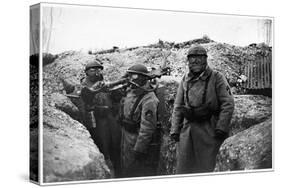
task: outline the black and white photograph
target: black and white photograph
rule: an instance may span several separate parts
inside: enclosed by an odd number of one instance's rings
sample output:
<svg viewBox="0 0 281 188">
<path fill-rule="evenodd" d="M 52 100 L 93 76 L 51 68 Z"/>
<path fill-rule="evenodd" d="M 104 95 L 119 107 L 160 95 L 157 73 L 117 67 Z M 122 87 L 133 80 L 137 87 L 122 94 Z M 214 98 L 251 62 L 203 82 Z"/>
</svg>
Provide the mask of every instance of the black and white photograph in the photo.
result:
<svg viewBox="0 0 281 188">
<path fill-rule="evenodd" d="M 274 168 L 272 105 L 274 50 L 273 30 L 274 26 L 274 18 L 270 16 L 251 16 L 184 11 L 89 5 L 49 3 L 40 3 L 30 7 L 30 180 L 41 185 L 50 185 L 74 183 L 132 180 L 215 175 L 220 176 L 233 173 L 272 172 Z"/>
</svg>

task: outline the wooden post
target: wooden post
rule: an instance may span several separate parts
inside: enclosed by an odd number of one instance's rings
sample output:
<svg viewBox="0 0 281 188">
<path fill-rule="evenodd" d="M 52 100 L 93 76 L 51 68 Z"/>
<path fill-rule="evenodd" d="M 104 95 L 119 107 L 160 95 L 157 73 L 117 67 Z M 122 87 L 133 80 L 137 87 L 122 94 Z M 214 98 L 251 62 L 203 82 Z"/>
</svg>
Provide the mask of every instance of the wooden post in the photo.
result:
<svg viewBox="0 0 281 188">
<path fill-rule="evenodd" d="M 269 64 L 269 79 L 270 83 L 269 87 L 272 88 L 272 60 L 271 53 L 268 58 Z"/>
<path fill-rule="evenodd" d="M 245 88 L 248 88 L 249 84 L 249 66 L 247 62 L 244 63 L 245 67 L 245 75 L 247 78 L 245 85 Z"/>
<path fill-rule="evenodd" d="M 259 56 L 258 72 L 259 73 L 258 82 L 258 88 L 261 89 L 262 87 L 262 66 L 261 68 L 262 60 L 262 56 Z"/>
<path fill-rule="evenodd" d="M 270 84 L 269 83 L 269 68 L 268 64 L 269 66 L 268 59 L 266 59 L 265 64 L 265 68 L 266 74 L 265 72 L 266 80 L 266 88 L 269 88 Z"/>
<path fill-rule="evenodd" d="M 254 66 L 254 61 L 251 61 L 251 89 L 254 89 L 254 82 L 255 84 L 254 77 L 254 68 L 253 64 Z"/>
<path fill-rule="evenodd" d="M 264 64 L 265 58 L 263 55 L 261 58 L 261 68 L 260 66 L 261 70 L 261 81 L 262 85 L 261 83 L 261 88 L 264 89 L 265 87 L 265 75 L 264 66 L 265 62 Z"/>
</svg>

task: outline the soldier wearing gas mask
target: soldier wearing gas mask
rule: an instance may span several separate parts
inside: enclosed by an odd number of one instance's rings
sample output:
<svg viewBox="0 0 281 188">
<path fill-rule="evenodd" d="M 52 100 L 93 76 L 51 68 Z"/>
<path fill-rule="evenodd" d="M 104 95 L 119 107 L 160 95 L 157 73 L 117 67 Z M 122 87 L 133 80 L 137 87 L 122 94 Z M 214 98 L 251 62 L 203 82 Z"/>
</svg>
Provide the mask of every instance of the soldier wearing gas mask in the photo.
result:
<svg viewBox="0 0 281 188">
<path fill-rule="evenodd" d="M 172 124 L 170 132 L 171 138 L 177 142 L 177 163 L 176 174 L 210 172 L 214 170 L 216 156 L 223 141 L 228 137 L 229 127 L 234 108 L 234 100 L 230 90 L 230 88 L 224 76 L 219 72 L 213 70 L 208 66 L 207 59 L 207 52 L 201 45 L 196 45 L 189 48 L 187 56 L 189 72 L 185 74 L 179 85 L 174 105 L 172 117 Z"/>
<path fill-rule="evenodd" d="M 126 96 L 121 100 L 120 119 L 120 123 L 122 128 L 121 147 L 121 159 L 122 177 L 134 177 L 143 176 L 156 175 L 156 171 L 158 162 L 156 159 L 159 154 L 159 150 L 155 150 L 154 146 L 156 146 L 158 141 L 154 139 L 157 127 L 157 109 L 159 101 L 154 92 L 149 82 L 148 75 L 149 72 L 145 66 L 141 64 L 137 64 L 128 68 L 126 75 L 129 80 L 130 84 L 129 88 L 127 89 Z"/>
</svg>

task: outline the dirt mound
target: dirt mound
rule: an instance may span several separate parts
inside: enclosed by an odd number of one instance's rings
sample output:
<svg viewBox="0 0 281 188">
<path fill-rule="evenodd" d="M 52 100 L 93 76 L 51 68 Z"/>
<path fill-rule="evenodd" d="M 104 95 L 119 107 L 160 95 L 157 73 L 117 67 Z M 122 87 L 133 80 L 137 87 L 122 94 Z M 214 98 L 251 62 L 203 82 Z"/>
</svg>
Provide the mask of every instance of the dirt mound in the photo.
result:
<svg viewBox="0 0 281 188">
<path fill-rule="evenodd" d="M 70 65 L 74 69 L 73 73 L 68 75 L 69 76 L 63 75 L 61 77 L 78 80 L 83 76 L 83 69 L 87 61 L 91 59 L 99 59 L 103 64 L 105 68 L 105 79 L 110 81 L 115 80 L 125 73 L 126 69 L 130 66 L 136 63 L 142 63 L 147 66 L 156 68 L 162 65 L 164 61 L 167 61 L 167 66 L 171 67 L 171 74 L 176 77 L 182 77 L 187 70 L 188 72 L 186 55 L 189 48 L 194 44 L 201 44 L 208 52 L 208 61 L 210 67 L 223 73 L 229 82 L 232 88 L 234 93 L 243 93 L 239 80 L 244 73 L 244 66 L 249 61 L 255 61 L 255 59 L 261 55 L 265 55 L 271 52 L 271 48 L 263 44 L 252 44 L 249 46 L 244 47 L 236 46 L 224 43 L 215 42 L 207 37 L 197 39 L 177 44 L 171 42 L 159 41 L 158 43 L 140 47 L 120 49 L 106 53 L 94 53 L 86 54 L 70 51 L 51 57 L 56 57 L 53 68 L 49 67 L 49 70 L 55 71 L 55 74 L 67 70 Z"/>
<path fill-rule="evenodd" d="M 91 56 L 74 52 L 66 52 L 59 55 L 54 62 L 43 67 L 43 141 L 44 159 L 43 164 L 44 168 L 43 177 L 45 182 L 74 181 L 83 180 L 102 179 L 111 177 L 110 171 L 103 156 L 91 138 L 89 133 L 83 125 L 75 120 L 79 120 L 79 112 L 77 108 L 63 93 L 63 87 L 60 79 L 65 79 L 75 84 L 79 83 L 80 79 L 84 74 L 83 70 L 86 63 L 93 58 Z"/>
<path fill-rule="evenodd" d="M 109 168 L 107 167 L 103 156 L 90 137 L 90 135 L 84 126 L 71 118 L 61 111 L 50 107 L 45 107 L 44 112 L 43 127 L 44 125 L 43 136 L 43 176 L 44 182 L 50 182 L 71 181 L 99 179 L 110 178 L 110 173 Z"/>
<path fill-rule="evenodd" d="M 230 135 L 234 135 L 238 133 L 251 127 L 252 126 L 262 122 L 272 117 L 272 102 L 271 98 L 259 95 L 236 95 L 235 98 L 235 108 L 230 127 Z"/>
<path fill-rule="evenodd" d="M 244 170 L 261 169 L 272 168 L 272 124 L 271 119 L 269 119 L 262 123 L 256 125 L 229 138 L 224 142 L 220 149 L 217 159 L 215 171 Z"/>
</svg>

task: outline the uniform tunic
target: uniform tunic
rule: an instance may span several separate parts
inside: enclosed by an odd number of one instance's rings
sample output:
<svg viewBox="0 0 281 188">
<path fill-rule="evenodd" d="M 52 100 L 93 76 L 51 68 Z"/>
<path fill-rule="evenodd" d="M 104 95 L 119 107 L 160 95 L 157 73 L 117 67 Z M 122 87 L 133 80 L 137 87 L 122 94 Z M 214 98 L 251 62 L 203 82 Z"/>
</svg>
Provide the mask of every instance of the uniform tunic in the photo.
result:
<svg viewBox="0 0 281 188">
<path fill-rule="evenodd" d="M 121 133 L 121 129 L 117 122 L 112 113 L 112 102 L 108 93 L 100 92 L 93 96 L 89 96 L 84 102 L 81 98 L 80 106 L 80 110 L 83 118 L 83 123 L 86 127 L 94 141 L 97 146 L 103 155 L 109 168 L 114 167 L 115 173 L 114 171 L 116 177 L 120 176 L 121 172 L 120 171 L 120 149 Z M 94 89 L 96 89 L 100 87 L 101 82 L 97 82 L 93 83 L 87 77 L 81 81 L 81 87 L 88 87 Z M 92 112 L 87 112 L 87 109 L 92 109 Z M 91 117 L 90 113 L 93 113 L 94 117 Z"/>
<path fill-rule="evenodd" d="M 145 91 L 139 88 L 131 90 L 127 93 L 126 97 L 124 97 L 121 103 L 121 108 L 123 115 L 123 119 L 136 122 L 138 122 L 134 125 L 137 131 L 135 132 L 128 131 L 125 127 L 122 127 L 121 152 L 121 164 L 124 177 L 131 177 L 144 176 L 155 175 L 157 163 L 155 159 L 159 153 L 155 153 L 153 146 L 153 136 L 156 130 L 157 118 L 157 109 L 159 101 L 156 96 L 154 92 L 143 93 Z M 140 160 L 136 160 L 134 157 L 134 152 L 138 152 L 143 154 L 144 158 Z M 134 105 L 137 101 L 137 98 L 142 94 L 142 98 L 134 110 Z M 132 117 L 131 115 L 132 109 L 134 111 Z"/>
<path fill-rule="evenodd" d="M 170 133 L 180 134 L 180 140 L 177 145 L 177 162 L 176 173 L 180 174 L 183 173 L 189 173 L 210 172 L 214 170 L 216 157 L 219 148 L 223 141 L 223 140 L 215 138 L 215 130 L 218 129 L 226 133 L 229 133 L 229 126 L 234 108 L 234 100 L 230 90 L 230 88 L 224 76 L 220 73 L 211 69 L 211 68 L 207 66 L 206 70 L 197 78 L 190 73 L 184 76 L 179 85 L 172 115 L 172 125 Z M 190 106 L 197 107 L 204 103 L 204 99 L 212 116 L 206 120 L 200 119 L 187 120 L 184 116 L 183 112 L 179 109 L 184 106 L 185 107 Z M 205 94 L 205 100 L 204 97 L 204 92 Z"/>
</svg>

